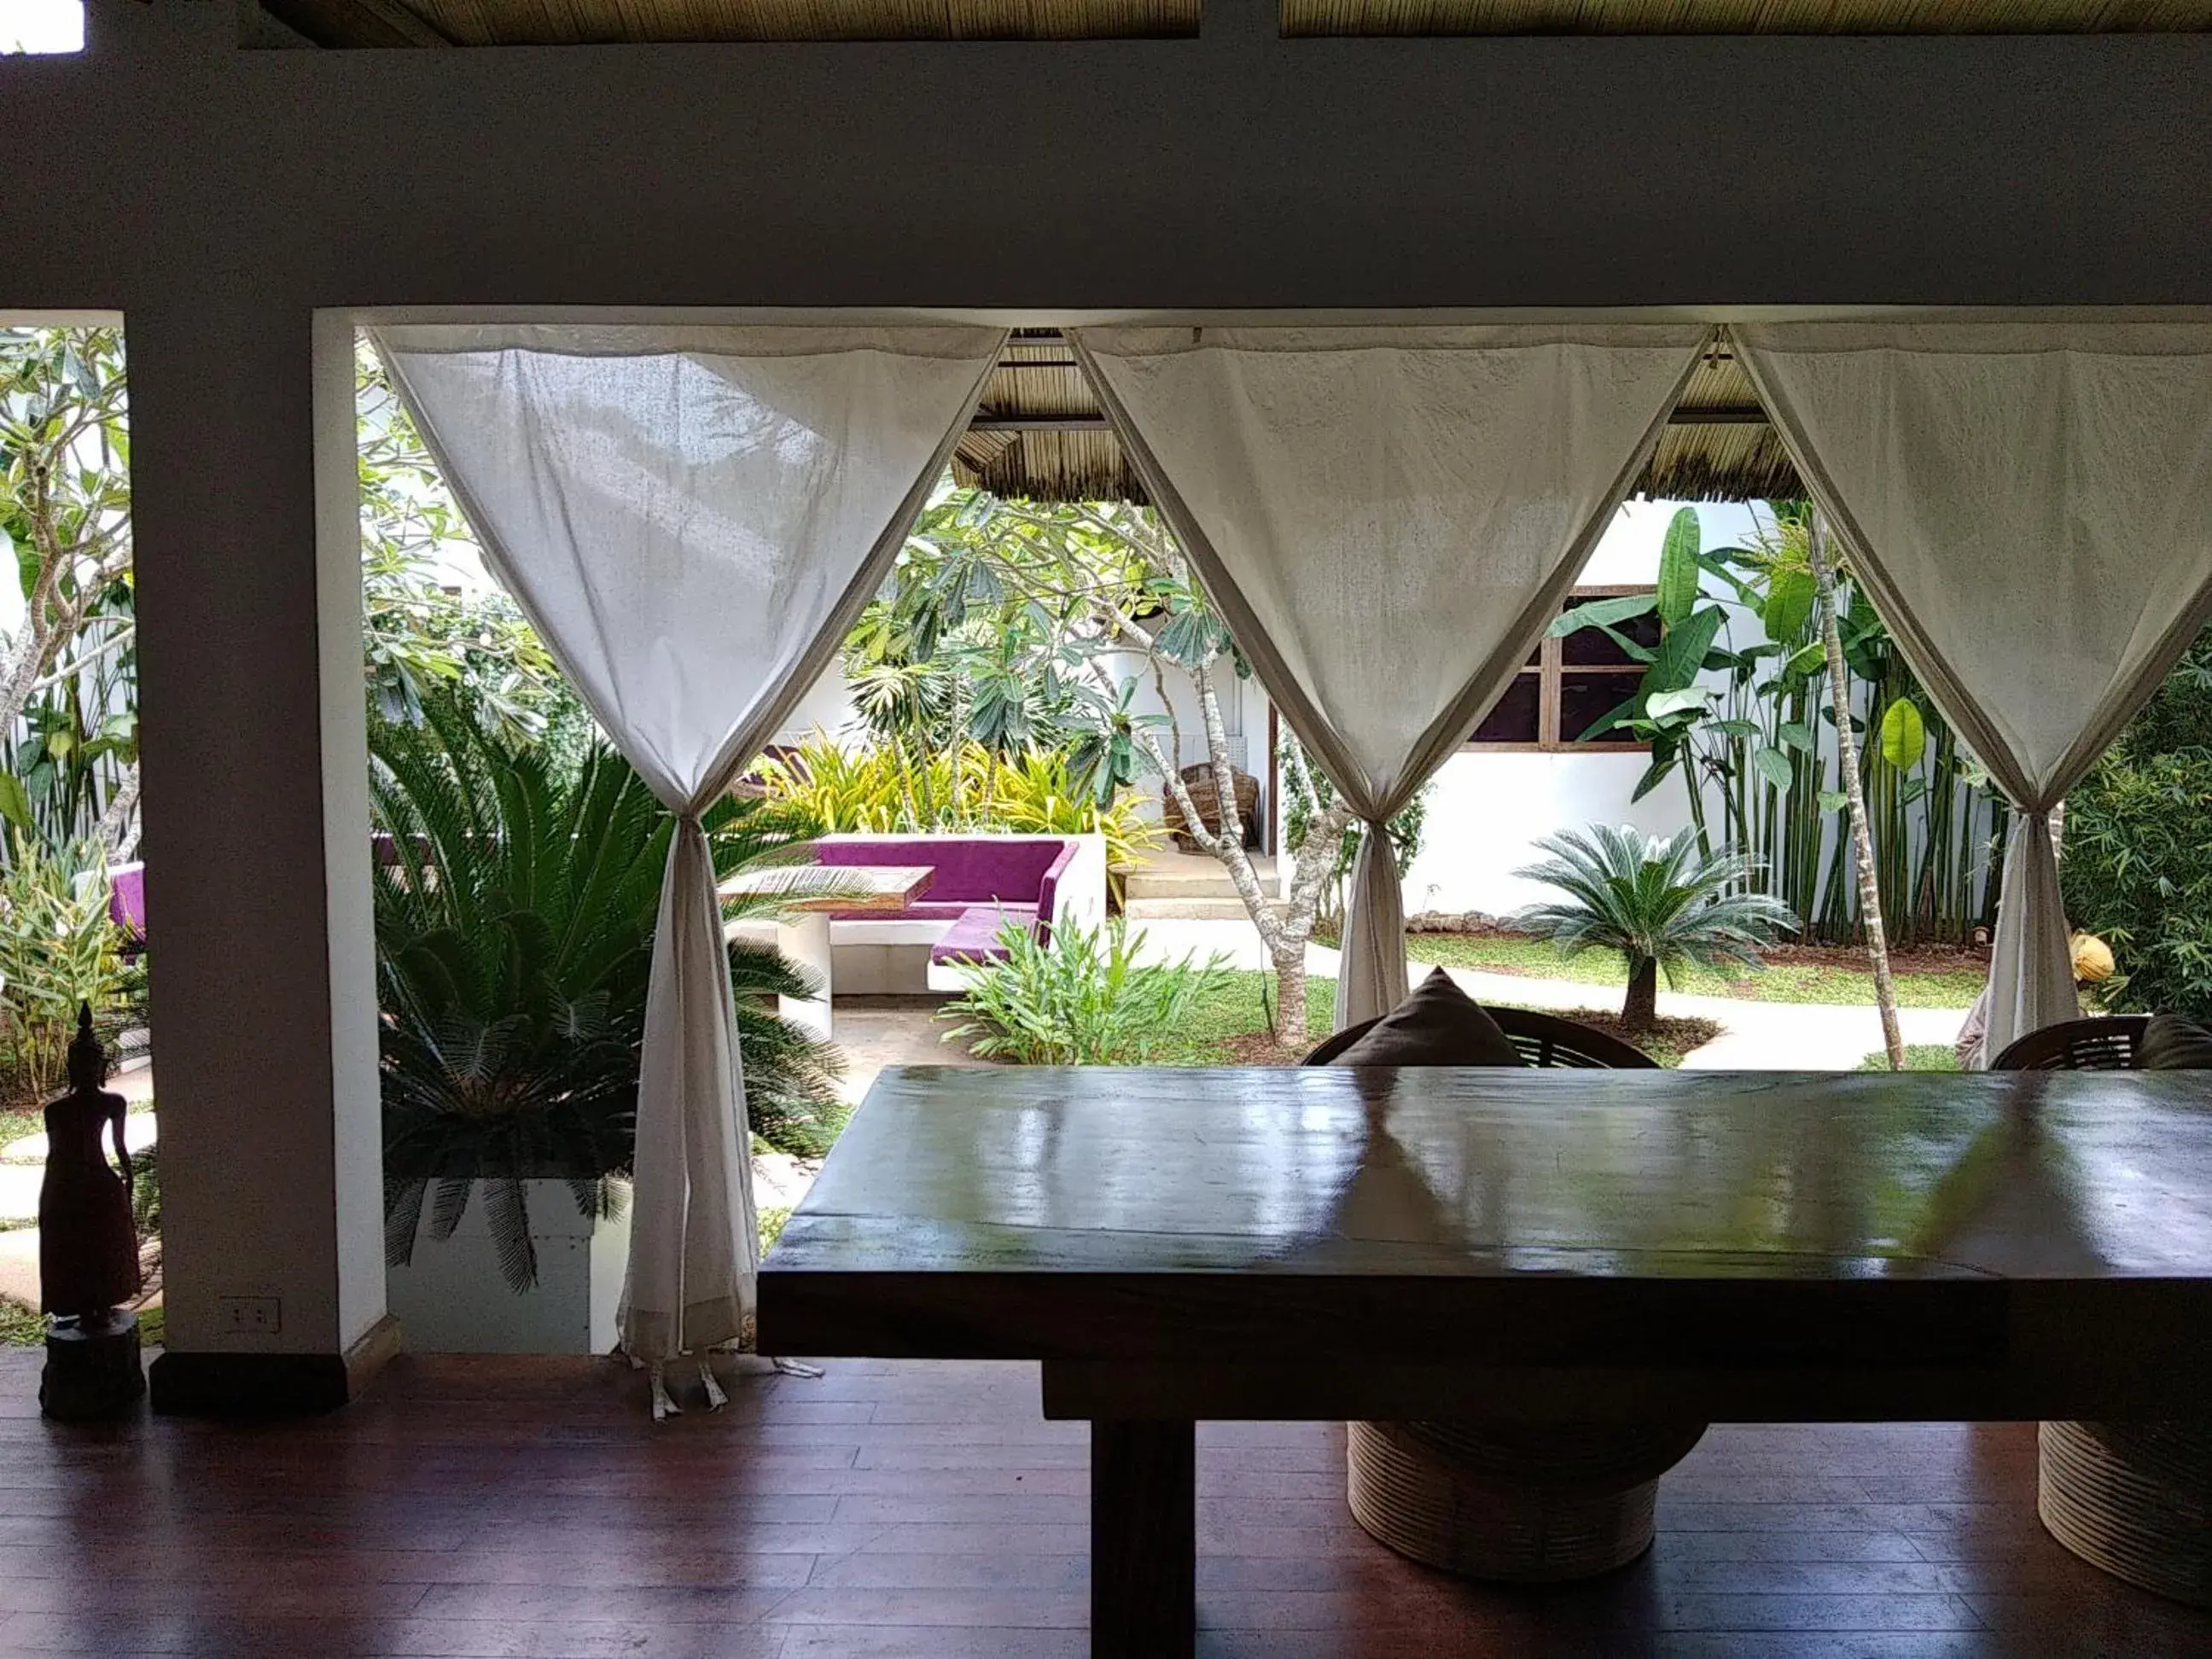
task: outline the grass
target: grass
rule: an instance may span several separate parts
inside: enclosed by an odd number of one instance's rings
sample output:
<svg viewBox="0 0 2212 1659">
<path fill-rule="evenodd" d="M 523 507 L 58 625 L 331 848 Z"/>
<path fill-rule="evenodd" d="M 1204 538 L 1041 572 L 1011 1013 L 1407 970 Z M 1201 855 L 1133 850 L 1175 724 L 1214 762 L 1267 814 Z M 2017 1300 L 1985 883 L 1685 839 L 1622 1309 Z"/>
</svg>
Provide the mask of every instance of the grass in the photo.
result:
<svg viewBox="0 0 2212 1659">
<path fill-rule="evenodd" d="M 1905 1070 L 1915 1072 L 1957 1072 L 1961 1070 L 1953 1047 L 1941 1044 L 1907 1044 L 1905 1048 Z M 1887 1051 L 1875 1051 L 1864 1056 L 1856 1069 L 1862 1072 L 1881 1072 L 1889 1070 Z"/>
<path fill-rule="evenodd" d="M 1180 1028 L 1149 1055 L 1151 1065 L 1192 1066 L 1289 1063 L 1297 1057 L 1277 1049 L 1271 1038 L 1269 1014 L 1275 995 L 1275 978 L 1271 971 L 1224 969 L 1207 975 Z M 1335 983 L 1333 979 L 1310 977 L 1307 985 L 1309 1047 L 1327 1034 L 1332 1024 Z"/>
<path fill-rule="evenodd" d="M 1279 1049 L 1272 1041 L 1268 1020 L 1276 984 L 1273 974 L 1255 970 L 1223 970 L 1211 976 L 1176 1037 L 1154 1050 L 1151 1064 L 1193 1066 L 1295 1063 L 1300 1054 Z M 1652 1030 L 1633 1033 L 1625 1030 L 1613 1012 L 1567 1010 L 1566 1015 L 1631 1042 L 1667 1066 L 1677 1066 L 1685 1054 L 1718 1036 L 1721 1027 L 1714 1021 L 1695 1018 L 1664 1018 Z M 1309 1048 L 1326 1036 L 1332 1024 L 1335 985 L 1332 979 L 1309 978 Z"/>
<path fill-rule="evenodd" d="M 44 1133 L 42 1108 L 33 1107 L 29 1109 L 0 1110 L 0 1148 L 27 1136 Z"/>
<path fill-rule="evenodd" d="M 42 1346 L 46 1335 L 45 1317 L 15 1298 L 0 1295 L 0 1346 Z M 138 1316 L 142 1349 L 164 1346 L 166 1333 L 165 1307 L 158 1304 L 138 1310 Z"/>
<path fill-rule="evenodd" d="M 1785 947 L 1758 968 L 1686 969 L 1674 989 L 1689 994 L 1760 1001 L 1870 1006 L 1875 1001 L 1871 973 L 1828 959 L 1846 954 L 1841 951 L 1796 951 Z M 1522 934 L 1409 934 L 1408 952 L 1413 960 L 1504 974 L 1618 987 L 1626 985 L 1626 966 L 1619 957 L 1593 951 L 1569 957 L 1547 940 Z M 1957 952 L 1920 952 L 1895 957 L 1892 967 L 1900 1006 L 1964 1009 L 1971 1006 L 1984 987 L 1985 969 Z"/>
<path fill-rule="evenodd" d="M 761 1253 L 764 1255 L 776 1242 L 793 1212 L 792 1206 L 774 1206 L 758 1210 L 757 1220 Z"/>
<path fill-rule="evenodd" d="M 22 1303 L 9 1297 L 0 1296 L 0 1346 L 37 1346 L 44 1344 L 46 1324 L 42 1316 Z"/>
</svg>

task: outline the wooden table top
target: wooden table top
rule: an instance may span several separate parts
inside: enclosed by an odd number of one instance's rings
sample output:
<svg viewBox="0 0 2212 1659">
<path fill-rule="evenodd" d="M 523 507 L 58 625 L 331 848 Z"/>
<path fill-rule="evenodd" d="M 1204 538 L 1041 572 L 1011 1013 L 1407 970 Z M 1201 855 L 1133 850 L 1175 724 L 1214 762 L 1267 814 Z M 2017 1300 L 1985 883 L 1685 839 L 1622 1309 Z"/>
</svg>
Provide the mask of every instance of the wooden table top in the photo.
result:
<svg viewBox="0 0 2212 1659">
<path fill-rule="evenodd" d="M 1557 1328 L 1635 1316 L 1735 1320 L 1776 1287 L 1821 1287 L 1820 1307 L 1941 1323 L 1968 1346 L 1994 1340 L 2011 1306 L 1987 1291 L 2140 1280 L 2180 1286 L 2212 1332 L 2212 1075 L 2198 1073 L 1811 1074 L 1603 1071 L 906 1067 L 884 1072 L 762 1268 L 762 1334 L 779 1352 L 1064 1358 L 1293 1353 L 1326 1328 L 1425 1358 L 1497 1344 L 1497 1322 Z"/>
<path fill-rule="evenodd" d="M 933 866 L 854 866 L 787 865 L 745 870 L 720 884 L 717 891 L 724 898 L 743 896 L 774 896 L 784 898 L 786 908 L 799 910 L 901 910 L 927 891 L 934 876 Z M 836 890 L 810 896 L 812 890 L 827 886 Z"/>
</svg>

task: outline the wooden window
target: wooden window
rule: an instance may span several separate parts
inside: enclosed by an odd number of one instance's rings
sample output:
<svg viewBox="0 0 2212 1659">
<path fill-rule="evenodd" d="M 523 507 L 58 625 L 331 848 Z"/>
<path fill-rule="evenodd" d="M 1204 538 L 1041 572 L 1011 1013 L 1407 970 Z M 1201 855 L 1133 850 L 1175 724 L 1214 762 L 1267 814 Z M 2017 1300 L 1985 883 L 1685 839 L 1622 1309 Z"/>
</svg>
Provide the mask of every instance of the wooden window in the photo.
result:
<svg viewBox="0 0 2212 1659">
<path fill-rule="evenodd" d="M 1614 734 L 1583 744 L 1575 739 L 1632 693 L 1644 668 L 1601 629 L 1586 629 L 1563 638 L 1544 638 L 1500 700 L 1469 738 L 1469 746 L 1511 752 L 1647 752 L 1650 745 Z M 1656 645 L 1660 628 L 1656 614 L 1645 614 L 1616 625 L 1620 634 L 1647 647 Z M 1597 599 L 1652 592 L 1649 586 L 1601 586 L 1576 589 L 1562 610 Z"/>
</svg>

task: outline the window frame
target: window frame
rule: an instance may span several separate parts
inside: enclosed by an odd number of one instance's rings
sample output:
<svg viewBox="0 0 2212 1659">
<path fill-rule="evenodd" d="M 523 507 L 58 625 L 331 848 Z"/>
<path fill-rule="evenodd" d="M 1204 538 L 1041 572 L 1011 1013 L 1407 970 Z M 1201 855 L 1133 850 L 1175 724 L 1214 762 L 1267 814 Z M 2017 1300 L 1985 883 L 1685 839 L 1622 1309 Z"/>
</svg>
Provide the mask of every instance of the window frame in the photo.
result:
<svg viewBox="0 0 2212 1659">
<path fill-rule="evenodd" d="M 1535 742 L 1477 741 L 1471 732 L 1461 745 L 1462 752 L 1472 754 L 1650 754 L 1652 746 L 1648 741 L 1611 738 L 1584 743 L 1575 741 L 1573 734 L 1562 734 L 1560 699 L 1564 678 L 1569 669 L 1564 659 L 1565 637 L 1547 634 L 1540 644 L 1537 663 L 1519 667 L 1516 675 L 1538 678 L 1538 738 Z M 1656 583 L 1583 585 L 1571 591 L 1565 609 L 1601 599 L 1656 593 Z M 1575 665 L 1571 671 L 1577 675 L 1601 674 L 1617 676 L 1633 683 L 1644 674 L 1644 664 Z"/>
</svg>

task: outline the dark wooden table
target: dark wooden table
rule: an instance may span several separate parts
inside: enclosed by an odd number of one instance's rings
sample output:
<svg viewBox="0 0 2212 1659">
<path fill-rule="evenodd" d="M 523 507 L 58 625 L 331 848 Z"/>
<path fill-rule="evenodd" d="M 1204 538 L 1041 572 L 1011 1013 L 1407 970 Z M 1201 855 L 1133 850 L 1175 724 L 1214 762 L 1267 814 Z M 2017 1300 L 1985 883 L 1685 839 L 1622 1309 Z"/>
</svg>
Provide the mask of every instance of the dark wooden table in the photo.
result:
<svg viewBox="0 0 2212 1659">
<path fill-rule="evenodd" d="M 912 1069 L 884 1072 L 761 1270 L 763 1347 L 789 1354 L 1042 1360 L 1046 1414 L 1092 1423 L 1093 1654 L 1164 1656 L 1192 1650 L 1195 1420 L 1471 1416 L 1546 1420 L 1986 1420 L 2201 1414 L 2212 1376 L 2212 1076 L 2200 1073 L 1814 1074 L 1463 1070 Z"/>
</svg>

